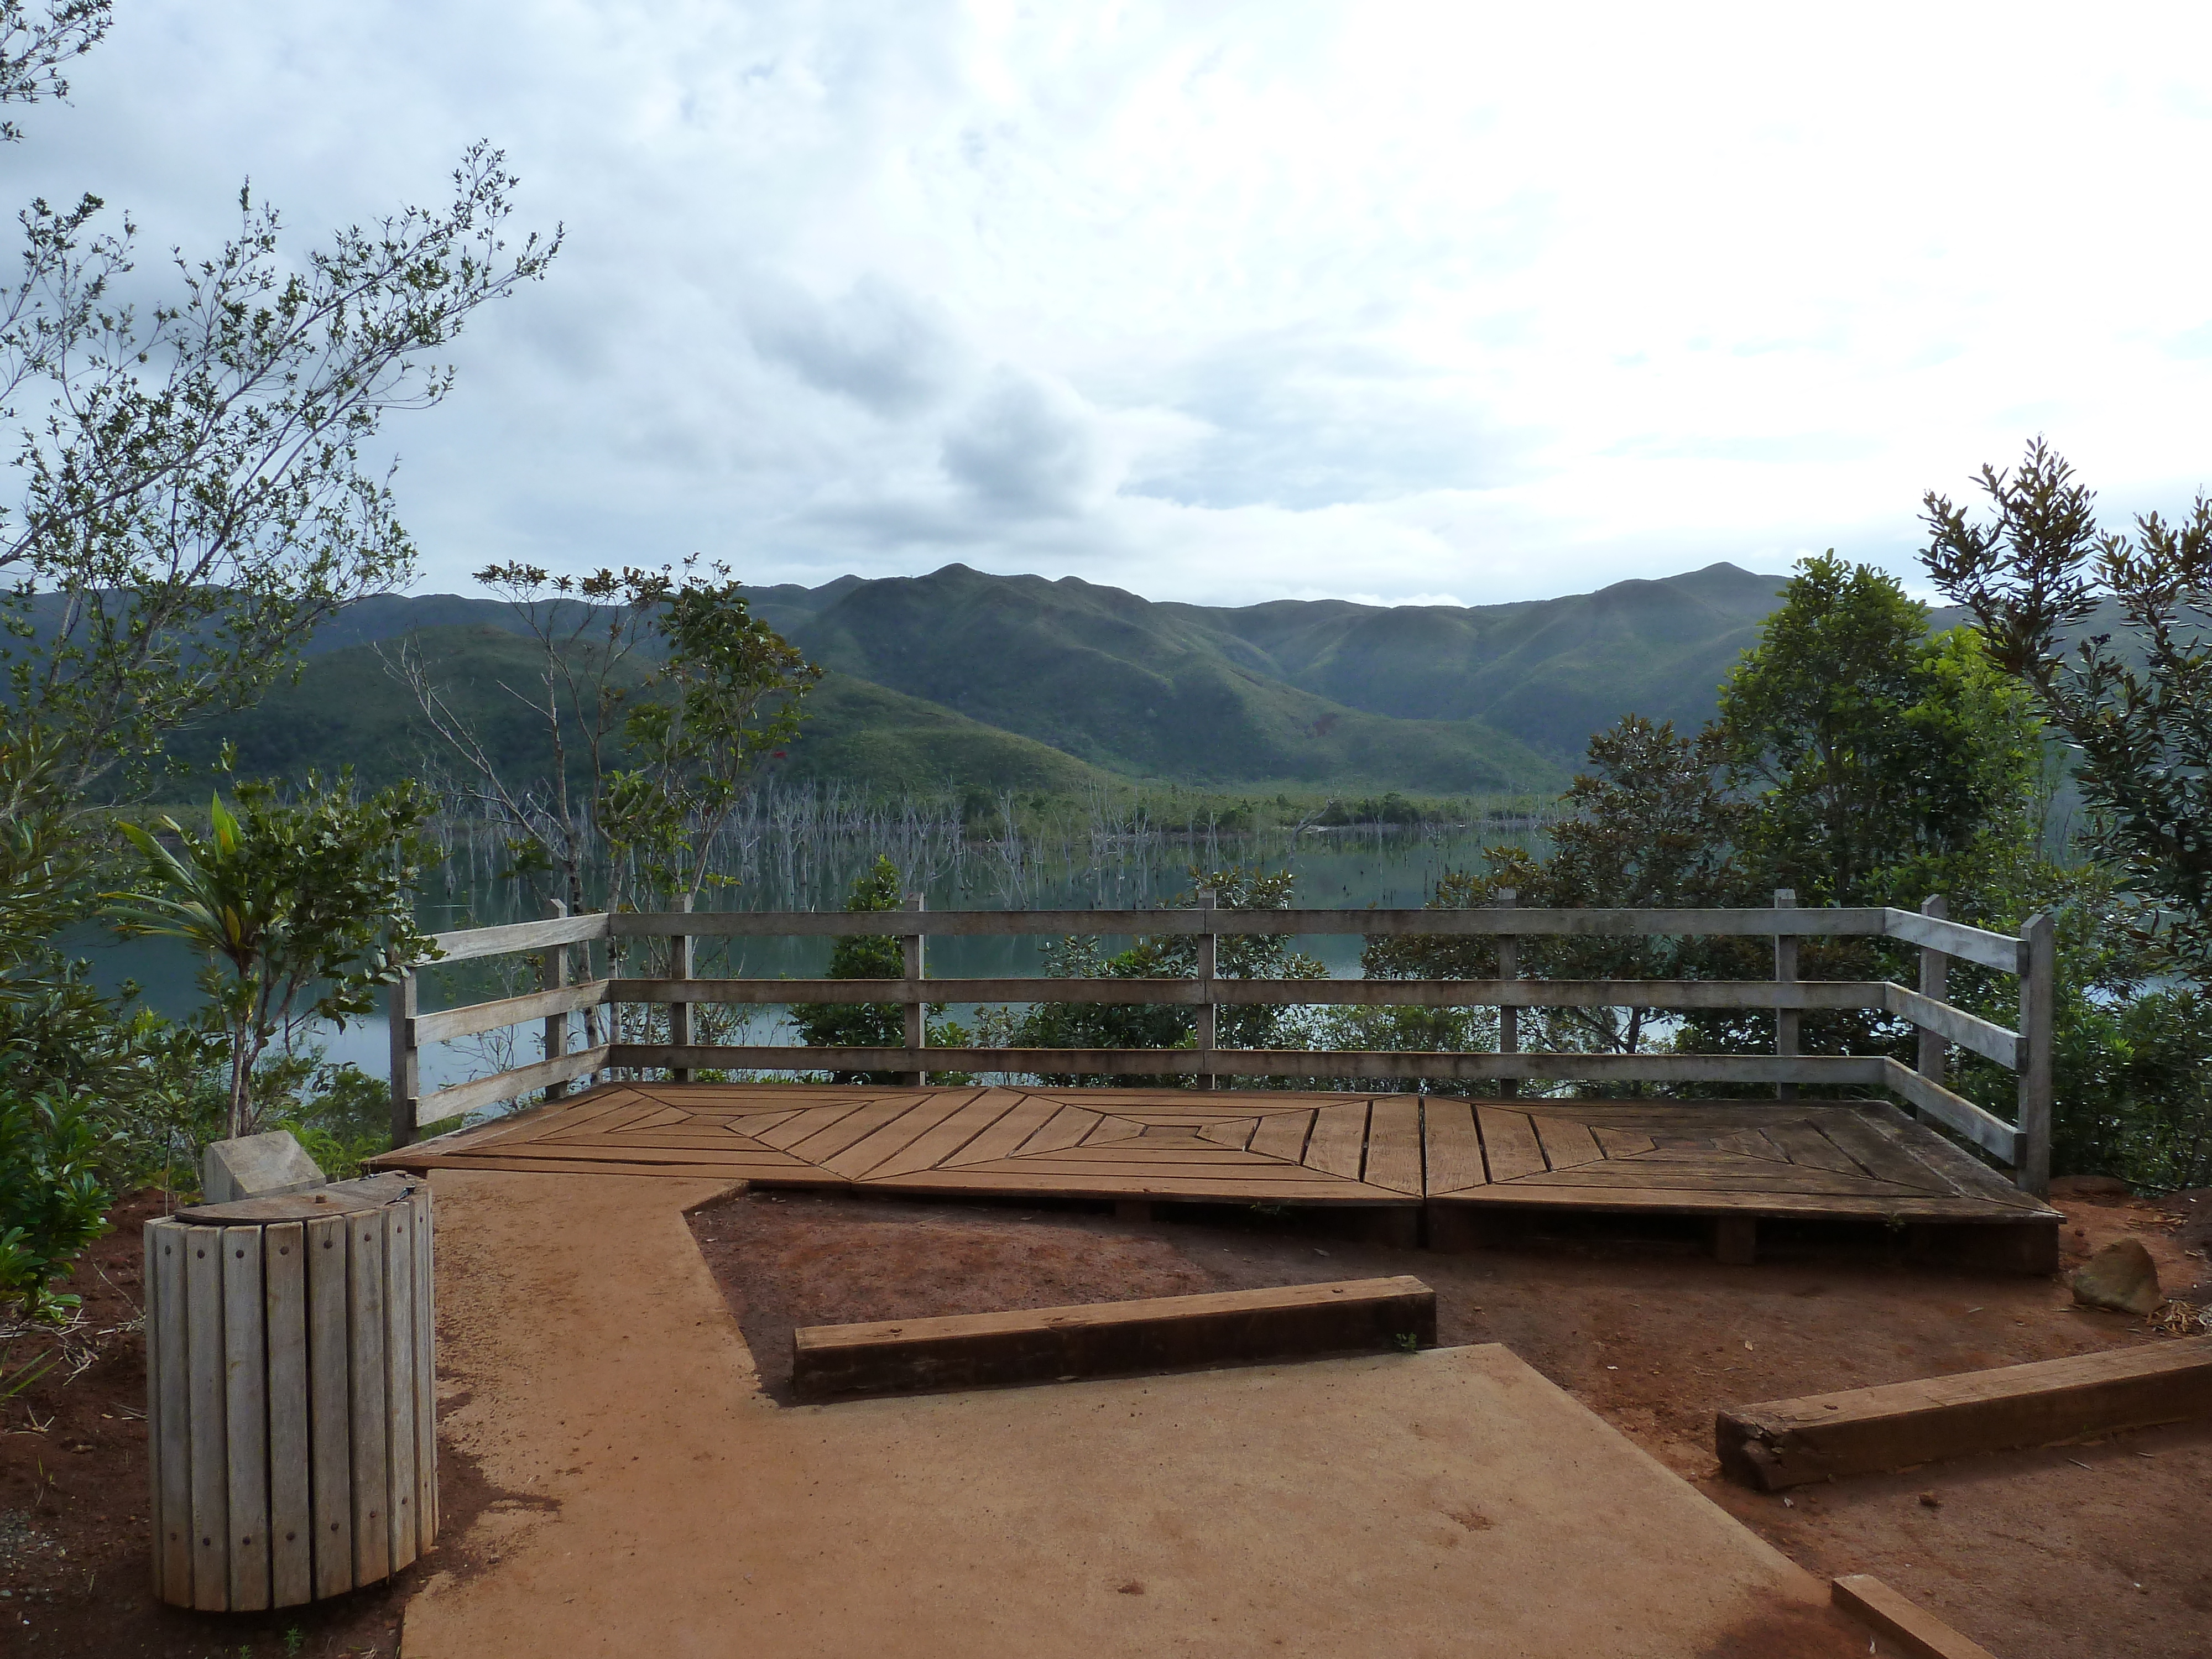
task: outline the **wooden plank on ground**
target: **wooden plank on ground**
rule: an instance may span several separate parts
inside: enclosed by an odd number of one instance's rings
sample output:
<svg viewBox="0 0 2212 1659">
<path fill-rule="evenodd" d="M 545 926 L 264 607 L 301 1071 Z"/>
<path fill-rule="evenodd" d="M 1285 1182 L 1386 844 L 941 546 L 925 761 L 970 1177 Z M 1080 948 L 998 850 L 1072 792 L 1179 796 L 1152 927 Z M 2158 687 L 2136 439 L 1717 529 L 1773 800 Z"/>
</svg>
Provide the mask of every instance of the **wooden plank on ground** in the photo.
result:
<svg viewBox="0 0 2212 1659">
<path fill-rule="evenodd" d="M 1855 1574 L 1835 1578 L 1832 1583 L 1832 1602 L 1912 1659 L 1995 1659 L 1992 1654 L 1869 1574 Z"/>
<path fill-rule="evenodd" d="M 1355 1104 L 1334 1106 L 1321 1109 L 1309 1139 L 1303 1162 L 1309 1168 L 1354 1181 L 1360 1178 L 1369 1115 L 1368 1103 L 1362 1101 Z"/>
<path fill-rule="evenodd" d="M 1367 1348 L 1433 1345 L 1436 1330 L 1435 1293 L 1418 1279 L 1401 1277 L 857 1325 L 805 1327 L 794 1332 L 793 1381 L 802 1397 L 817 1398 L 1020 1383 Z"/>
<path fill-rule="evenodd" d="M 1475 1114 L 1483 1145 L 1490 1182 L 1493 1184 L 1519 1180 L 1547 1170 L 1540 1146 L 1526 1113 L 1477 1103 Z"/>
<path fill-rule="evenodd" d="M 1716 1447 L 1725 1471 L 1743 1484 L 1771 1490 L 1837 1476 L 1890 1469 L 1977 1453 L 2096 1437 L 2127 1429 L 2212 1415 L 2212 1336 L 2165 1341 L 1998 1369 L 1729 1408 L 1716 1415 Z"/>
<path fill-rule="evenodd" d="M 1462 1098 L 1431 1096 L 1424 1101 L 1425 1191 L 1432 1195 L 1485 1185 L 1486 1178 L 1471 1103 Z"/>
<path fill-rule="evenodd" d="M 1371 1103 L 1366 1164 L 1363 1176 L 1369 1184 L 1418 1196 L 1424 1191 L 1420 1125 L 1421 1099 L 1418 1095 L 1397 1094 L 1375 1097 Z"/>
</svg>

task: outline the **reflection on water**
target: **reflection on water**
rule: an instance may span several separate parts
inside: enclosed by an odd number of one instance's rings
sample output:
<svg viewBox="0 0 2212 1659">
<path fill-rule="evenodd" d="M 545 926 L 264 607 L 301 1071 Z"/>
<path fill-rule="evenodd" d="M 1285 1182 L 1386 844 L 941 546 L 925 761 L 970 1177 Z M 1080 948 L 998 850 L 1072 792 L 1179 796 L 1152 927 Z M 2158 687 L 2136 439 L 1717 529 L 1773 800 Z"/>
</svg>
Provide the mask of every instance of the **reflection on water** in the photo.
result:
<svg viewBox="0 0 2212 1659">
<path fill-rule="evenodd" d="M 1419 907 L 1447 871 L 1480 866 L 1486 846 L 1530 846 L 1535 831 L 1504 825 L 1320 830 L 1247 835 L 1085 836 L 1053 845 L 1012 836 L 993 842 L 927 834 L 889 836 L 909 890 L 924 892 L 928 909 L 1159 908 L 1188 887 L 1190 870 L 1240 865 L 1293 872 L 1297 902 L 1316 908 Z M 710 895 L 705 908 L 733 910 L 831 908 L 874 857 L 878 843 L 845 836 L 816 837 L 792 856 L 754 859 L 745 884 Z M 175 940 L 118 940 L 88 931 L 70 941 L 110 990 L 133 980 L 149 1005 L 174 1017 L 198 1008 L 197 959 Z M 816 977 L 825 970 L 833 942 L 824 938 L 700 941 L 697 972 L 705 975 Z M 1046 939 L 975 936 L 930 940 L 929 971 L 949 977 L 1012 976 L 1039 973 Z M 434 932 L 530 919 L 513 884 L 486 880 L 427 892 L 420 913 L 423 926 Z M 496 964 L 473 963 L 424 972 L 421 1001 L 426 1011 L 534 988 L 534 981 L 501 985 Z M 473 1042 L 428 1047 L 422 1054 L 422 1084 L 431 1089 L 536 1056 L 535 1037 L 526 1032 L 512 1061 Z M 333 1060 L 350 1061 L 377 1076 L 389 1075 L 386 1023 L 376 1018 L 319 1034 Z M 1358 977 L 1362 942 L 1357 936 L 1322 936 L 1295 941 L 1338 976 Z M 764 1011 L 745 1042 L 787 1041 L 778 1012 Z"/>
</svg>

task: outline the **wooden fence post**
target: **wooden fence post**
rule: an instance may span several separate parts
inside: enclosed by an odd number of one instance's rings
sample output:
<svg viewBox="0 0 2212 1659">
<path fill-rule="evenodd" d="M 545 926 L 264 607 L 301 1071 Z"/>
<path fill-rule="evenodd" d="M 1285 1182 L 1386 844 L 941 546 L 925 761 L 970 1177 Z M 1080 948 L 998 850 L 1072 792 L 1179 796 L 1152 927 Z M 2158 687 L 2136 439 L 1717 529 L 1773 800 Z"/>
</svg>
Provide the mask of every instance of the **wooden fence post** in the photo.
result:
<svg viewBox="0 0 2212 1659">
<path fill-rule="evenodd" d="M 2023 924 L 2020 950 L 2020 1028 L 2027 1051 L 2019 1073 L 2017 1124 L 2020 1138 L 2014 1172 L 2015 1185 L 2039 1197 L 2048 1194 L 2051 1155 L 2051 1118 L 2053 1104 L 2053 1051 L 2055 925 L 2048 913 L 2038 913 Z"/>
<path fill-rule="evenodd" d="M 672 935 L 668 945 L 671 977 L 686 981 L 694 976 L 695 949 L 692 935 Z M 668 1041 L 672 1047 L 689 1047 L 692 1041 L 692 1006 L 688 1001 L 671 1001 L 668 1008 Z M 692 1070 L 688 1067 L 671 1067 L 671 1080 L 680 1084 L 692 1081 Z M 689 915 L 692 908 L 692 895 L 683 895 L 680 903 L 681 913 Z"/>
<path fill-rule="evenodd" d="M 419 1057 L 414 1026 L 418 997 L 416 975 L 410 969 L 392 986 L 389 998 L 391 1131 L 394 1148 L 412 1144 L 417 1136 L 420 1089 Z"/>
<path fill-rule="evenodd" d="M 1499 1010 L 1499 1053 L 1504 1055 L 1519 1052 L 1517 1006 L 1500 1004 Z M 1502 981 L 1519 978 L 1516 938 L 1502 934 L 1497 937 L 1496 949 L 1498 977 Z M 1517 906 L 1517 889 L 1498 889 L 1494 902 L 1498 908 L 1510 908 Z M 1510 1077 L 1499 1079 L 1499 1092 L 1504 1098 L 1516 1096 L 1518 1079 Z"/>
<path fill-rule="evenodd" d="M 1196 1042 L 1201 1066 L 1199 1086 L 1205 1091 L 1218 1087 L 1214 1070 L 1214 1055 L 1217 1046 L 1217 1012 L 1214 1001 L 1214 981 L 1217 974 L 1218 937 L 1210 930 L 1199 935 L 1196 941 L 1196 976 L 1200 983 L 1201 1000 L 1196 1013 Z M 1217 906 L 1217 896 L 1210 891 L 1200 899 L 1200 909 L 1210 914 Z"/>
<path fill-rule="evenodd" d="M 543 1057 L 548 1060 L 562 1057 L 568 1051 L 568 1016 L 565 1011 L 546 1016 L 543 1024 Z M 566 988 L 570 982 L 570 956 L 568 945 L 550 946 L 545 955 L 545 967 L 542 976 L 548 989 Z M 567 1083 L 557 1081 L 549 1085 L 544 1092 L 548 1101 L 562 1097 L 568 1091 Z"/>
<path fill-rule="evenodd" d="M 1795 1057 L 1800 1054 L 1801 1013 L 1799 1010 L 1778 1008 L 1776 1018 L 1776 1053 L 1778 1057 Z M 1778 983 L 1794 981 L 1798 978 L 1798 938 L 1794 934 L 1776 933 L 1774 949 L 1774 976 Z M 1775 890 L 1774 903 L 1778 909 L 1796 908 L 1795 890 L 1783 889 Z M 1785 1082 L 1777 1084 L 1777 1099 L 1794 1100 L 1799 1096 L 1796 1084 Z"/>
<path fill-rule="evenodd" d="M 921 984 L 925 975 L 925 935 L 915 933 L 902 937 L 902 971 L 905 979 L 903 1015 L 904 1047 L 913 1051 L 925 1047 L 927 1039 L 926 1007 Z M 925 908 L 925 896 L 918 893 L 906 896 L 903 908 L 917 914 Z M 901 1073 L 901 1080 L 912 1086 L 922 1086 L 927 1081 L 926 1069 Z"/>
<path fill-rule="evenodd" d="M 1916 1069 L 1921 1075 L 1939 1085 L 1943 1085 L 1947 1069 L 1948 1044 L 1940 1034 L 1924 1026 L 1917 1028 Z M 1948 955 L 1939 949 L 1923 945 L 1918 951 L 1918 990 L 1923 995 L 1940 1002 L 1947 1000 Z M 1920 914 L 1936 920 L 1948 919 L 1948 900 L 1943 895 L 1930 895 L 1921 904 Z M 1916 1107 L 1915 1116 L 1923 1115 Z"/>
</svg>

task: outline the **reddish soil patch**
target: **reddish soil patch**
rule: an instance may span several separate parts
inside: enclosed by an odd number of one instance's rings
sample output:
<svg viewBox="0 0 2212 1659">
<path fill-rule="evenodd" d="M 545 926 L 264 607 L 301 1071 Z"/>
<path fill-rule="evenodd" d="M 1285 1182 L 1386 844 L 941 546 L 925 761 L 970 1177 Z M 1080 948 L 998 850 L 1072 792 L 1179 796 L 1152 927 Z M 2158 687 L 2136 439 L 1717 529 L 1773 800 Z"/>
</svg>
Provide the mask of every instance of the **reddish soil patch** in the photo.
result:
<svg viewBox="0 0 2212 1659">
<path fill-rule="evenodd" d="M 387 1583 L 325 1602 L 262 1614 L 206 1614 L 169 1608 L 149 1591 L 148 1459 L 140 1228 L 173 1206 L 160 1194 L 147 1192 L 125 1201 L 113 1214 L 114 1231 L 86 1253 L 67 1287 L 84 1298 L 81 1325 L 59 1337 L 36 1334 L 15 1338 L 0 1360 L 11 1376 L 58 1348 L 61 1360 L 23 1392 L 0 1402 L 0 1655 L 93 1659 L 242 1659 L 296 1654 L 306 1659 L 397 1655 L 401 1611 L 416 1585 L 429 1573 L 469 1567 L 445 1546 Z M 469 1462 L 448 1448 L 441 1462 L 444 1539 L 461 1539 L 474 1516 L 501 1495 L 488 1492 Z"/>
<path fill-rule="evenodd" d="M 2008 1659 L 2063 1655 L 2201 1656 L 2212 1607 L 2212 1564 L 2202 1549 L 2202 1494 L 2212 1486 L 2212 1424 L 2124 1436 L 2104 1445 L 2014 1454 L 1765 1497 L 1720 1481 L 1711 1446 L 1714 1413 L 1723 1406 L 2057 1357 L 2160 1339 L 2125 1316 L 2078 1310 L 2057 1281 L 1950 1273 L 1830 1245 L 1770 1250 L 1756 1267 L 1722 1267 L 1687 1240 L 1580 1237 L 1459 1255 L 1389 1247 L 1345 1236 L 1349 1222 L 1191 1210 L 1192 1221 L 1124 1222 L 1085 1210 L 891 1202 L 756 1192 L 697 1212 L 692 1225 L 773 1396 L 787 1401 L 792 1328 L 801 1324 L 860 1322 L 1414 1273 L 1437 1290 L 1443 1343 L 1502 1341 L 1803 1565 L 1823 1575 L 1870 1571 Z M 2201 1251 L 2212 1223 L 2212 1192 L 2146 1203 L 2118 1194 L 2066 1195 L 2068 1265 L 2124 1232 L 2146 1239 L 2168 1291 L 2203 1301 L 2212 1286 Z"/>
</svg>

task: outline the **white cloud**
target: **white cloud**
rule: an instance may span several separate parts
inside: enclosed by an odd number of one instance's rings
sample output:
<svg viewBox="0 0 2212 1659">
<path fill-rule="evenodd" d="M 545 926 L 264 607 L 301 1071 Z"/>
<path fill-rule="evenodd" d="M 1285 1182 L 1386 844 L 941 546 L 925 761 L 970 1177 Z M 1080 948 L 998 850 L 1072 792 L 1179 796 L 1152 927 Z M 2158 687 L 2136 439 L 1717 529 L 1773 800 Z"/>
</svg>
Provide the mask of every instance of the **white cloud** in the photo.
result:
<svg viewBox="0 0 2212 1659">
<path fill-rule="evenodd" d="M 310 245 L 316 234 L 432 195 L 464 143 L 484 135 L 509 149 L 532 222 L 566 222 L 571 241 L 550 282 L 477 320 L 457 350 L 462 386 L 443 410 L 393 422 L 404 502 L 437 587 L 495 556 L 567 565 L 715 551 L 763 581 L 913 571 L 945 562 L 1102 579 L 1160 597 L 1248 601 L 1292 594 L 1484 601 L 1556 592 L 1725 559 L 1765 569 L 1828 545 L 1910 571 L 1918 498 L 2046 431 L 2119 511 L 2179 502 L 2212 471 L 2200 416 L 2212 367 L 2212 230 L 2194 210 L 2212 143 L 2212 18 L 2200 8 L 1628 6 L 1294 3 L 1062 5 L 526 0 L 459 9 L 406 0 L 270 9 L 233 0 L 138 0 L 75 74 L 76 105 L 27 112 L 30 141 L 0 155 L 17 198 L 95 190 L 137 215 L 154 248 L 219 240 L 246 173 Z"/>
</svg>

